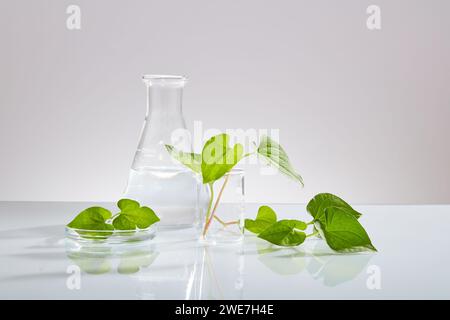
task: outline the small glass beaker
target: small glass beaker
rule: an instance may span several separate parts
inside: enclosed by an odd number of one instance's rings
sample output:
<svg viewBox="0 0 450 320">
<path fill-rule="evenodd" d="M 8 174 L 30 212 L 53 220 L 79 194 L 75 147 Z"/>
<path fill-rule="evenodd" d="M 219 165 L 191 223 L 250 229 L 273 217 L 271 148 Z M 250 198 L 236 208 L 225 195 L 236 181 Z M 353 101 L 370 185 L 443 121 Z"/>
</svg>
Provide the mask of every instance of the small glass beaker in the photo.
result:
<svg viewBox="0 0 450 320">
<path fill-rule="evenodd" d="M 242 241 L 244 236 L 244 219 L 245 203 L 244 198 L 245 194 L 244 185 L 244 171 L 241 169 L 233 169 L 220 179 L 214 183 L 213 192 L 210 192 L 210 197 L 212 197 L 212 203 L 209 215 L 207 209 L 203 209 L 203 225 L 199 241 L 213 244 L 228 243 L 233 243 Z"/>
</svg>

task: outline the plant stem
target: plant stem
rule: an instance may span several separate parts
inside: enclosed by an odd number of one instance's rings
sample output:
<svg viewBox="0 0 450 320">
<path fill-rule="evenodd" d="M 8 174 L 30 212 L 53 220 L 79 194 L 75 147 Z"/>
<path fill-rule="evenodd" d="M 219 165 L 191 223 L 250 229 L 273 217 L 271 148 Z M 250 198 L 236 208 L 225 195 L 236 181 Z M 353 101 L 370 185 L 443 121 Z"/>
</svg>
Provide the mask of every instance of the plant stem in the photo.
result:
<svg viewBox="0 0 450 320">
<path fill-rule="evenodd" d="M 238 220 L 234 220 L 236 221 L 231 221 L 226 223 L 226 225 L 240 224 L 239 223 L 241 222 Z"/>
<path fill-rule="evenodd" d="M 311 221 L 305 224 L 310 225 L 314 224 L 315 220 L 313 220 Z"/>
<path fill-rule="evenodd" d="M 214 215 L 214 219 L 215 219 L 221 224 L 224 226 L 225 226 L 228 224 L 225 222 L 216 215 Z"/>
<path fill-rule="evenodd" d="M 217 208 L 224 190 L 227 183 L 229 179 L 229 175 L 226 175 L 225 178 L 224 182 L 220 190 L 213 208 L 209 216 L 207 214 L 207 221 L 205 225 L 205 227 L 203 231 L 203 237 L 205 236 L 210 224 L 212 220 L 215 215 L 215 212 Z M 211 186 L 211 197 L 210 201 L 212 202 L 213 196 L 213 190 Z"/>
<path fill-rule="evenodd" d="M 219 203 L 224 190 L 229 179 L 229 175 L 226 175 L 224 181 L 224 182 L 220 190 L 216 201 L 214 207 L 212 211 L 213 216 L 217 208 Z"/>
<path fill-rule="evenodd" d="M 311 237 L 316 235 L 319 234 L 319 231 L 316 231 L 310 234 L 306 235 L 306 237 Z"/>
<path fill-rule="evenodd" d="M 224 226 L 235 224 L 238 224 L 239 222 L 239 220 L 232 221 L 226 222 L 221 219 L 216 215 L 214 215 L 214 219 L 215 219 Z"/>
<path fill-rule="evenodd" d="M 209 219 L 211 212 L 212 205 L 214 197 L 214 193 L 213 184 L 211 183 L 210 182 L 209 186 L 211 194 L 210 197 L 207 212 L 206 217 L 206 221 L 209 221 Z M 203 232 L 203 237 L 206 233 L 207 229 L 207 224 L 206 222 Z"/>
<path fill-rule="evenodd" d="M 120 213 L 116 213 L 118 214 L 114 214 L 109 220 L 112 222 L 116 217 L 120 215 Z"/>
</svg>

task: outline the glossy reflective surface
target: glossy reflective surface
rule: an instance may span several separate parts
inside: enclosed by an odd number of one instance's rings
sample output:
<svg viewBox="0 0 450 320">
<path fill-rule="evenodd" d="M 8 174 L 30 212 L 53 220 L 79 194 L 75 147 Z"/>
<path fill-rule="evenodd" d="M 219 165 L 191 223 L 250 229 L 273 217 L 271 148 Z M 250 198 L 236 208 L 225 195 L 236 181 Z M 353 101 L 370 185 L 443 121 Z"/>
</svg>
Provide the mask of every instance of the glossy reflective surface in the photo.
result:
<svg viewBox="0 0 450 320">
<path fill-rule="evenodd" d="M 2 202 L 0 208 L 0 298 L 106 299 L 110 298 L 131 299 L 319 299 L 340 298 L 369 299 L 450 298 L 450 278 L 448 271 L 450 260 L 450 206 L 357 206 L 357 210 L 364 213 L 362 222 L 380 253 L 343 255 L 333 254 L 320 239 L 311 239 L 298 248 L 277 248 L 253 236 L 246 235 L 244 243 L 219 246 L 207 246 L 199 244 L 193 229 L 159 231 L 154 239 L 144 242 L 116 245 L 82 245 L 64 238 L 64 223 L 91 203 L 22 203 Z M 303 205 L 272 205 L 281 216 L 308 219 Z M 255 213 L 259 205 L 247 205 L 247 212 Z"/>
</svg>

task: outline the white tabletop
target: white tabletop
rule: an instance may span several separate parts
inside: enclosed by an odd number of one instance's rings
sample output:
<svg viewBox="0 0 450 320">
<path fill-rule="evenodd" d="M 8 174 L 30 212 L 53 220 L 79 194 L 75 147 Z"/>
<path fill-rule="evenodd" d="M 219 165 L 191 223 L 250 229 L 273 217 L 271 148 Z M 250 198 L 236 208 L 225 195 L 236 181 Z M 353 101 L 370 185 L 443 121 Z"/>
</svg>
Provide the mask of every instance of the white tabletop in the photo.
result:
<svg viewBox="0 0 450 320">
<path fill-rule="evenodd" d="M 89 203 L 35 202 L 0 202 L 0 299 L 45 299 L 49 298 L 66 299 L 320 299 L 383 299 L 450 298 L 450 206 L 355 206 L 363 215 L 361 221 L 379 252 L 374 254 L 336 254 L 329 250 L 321 239 L 309 239 L 298 248 L 281 248 L 273 246 L 251 235 L 247 235 L 242 245 L 206 246 L 198 244 L 193 230 L 160 231 L 153 240 L 126 246 L 111 246 L 93 250 L 75 246 L 64 238 L 64 226 L 76 213 L 93 204 Z M 307 220 L 304 204 L 273 204 L 273 208 L 282 216 Z M 254 218 L 258 204 L 247 204 L 247 210 Z"/>
</svg>

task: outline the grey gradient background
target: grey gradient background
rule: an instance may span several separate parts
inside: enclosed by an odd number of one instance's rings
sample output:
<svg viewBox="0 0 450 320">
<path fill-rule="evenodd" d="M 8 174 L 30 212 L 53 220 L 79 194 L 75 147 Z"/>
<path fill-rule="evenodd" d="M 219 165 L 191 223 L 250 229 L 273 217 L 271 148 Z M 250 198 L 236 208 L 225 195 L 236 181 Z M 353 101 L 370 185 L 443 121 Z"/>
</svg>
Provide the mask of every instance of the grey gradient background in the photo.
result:
<svg viewBox="0 0 450 320">
<path fill-rule="evenodd" d="M 388 0 L 244 1 L 204 0 L 177 1 L 45 0 L 1 0 L 0 5 L 0 200 L 45 200 L 102 201 L 118 199 L 125 186 L 145 112 L 145 91 L 139 77 L 144 73 L 183 74 L 190 78 L 184 97 L 184 109 L 187 122 L 191 128 L 194 120 L 202 120 L 204 128 L 281 128 L 280 140 L 304 178 L 307 186 L 303 189 L 281 176 L 261 177 L 255 167 L 248 168 L 246 183 L 247 200 L 265 202 L 305 202 L 317 192 L 333 192 L 353 203 L 401 204 L 450 203 L 450 34 L 450 1 Z M 66 7 L 70 4 L 80 5 L 82 12 L 82 30 L 69 32 L 66 27 Z M 369 31 L 366 27 L 366 7 L 371 4 L 380 5 L 382 12 L 382 31 Z"/>
</svg>

